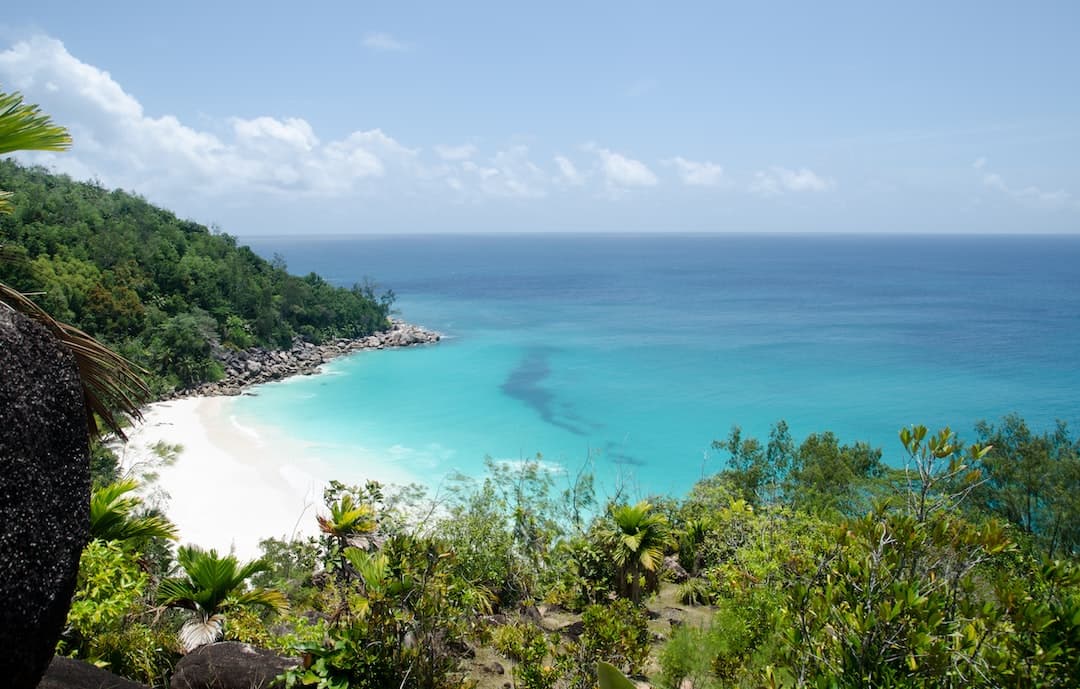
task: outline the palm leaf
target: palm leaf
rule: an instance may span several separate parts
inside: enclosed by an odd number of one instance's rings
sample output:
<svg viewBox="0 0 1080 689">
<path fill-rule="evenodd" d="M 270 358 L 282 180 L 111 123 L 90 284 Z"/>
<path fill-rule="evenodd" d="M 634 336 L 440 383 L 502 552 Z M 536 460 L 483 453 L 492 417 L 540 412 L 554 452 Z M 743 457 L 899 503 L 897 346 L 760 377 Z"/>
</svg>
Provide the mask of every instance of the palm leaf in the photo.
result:
<svg viewBox="0 0 1080 689">
<path fill-rule="evenodd" d="M 0 282 L 0 303 L 41 323 L 71 352 L 77 365 L 85 403 L 87 408 L 87 425 L 91 435 L 99 435 L 101 431 L 97 419 L 118 436 L 126 440 L 123 430 L 124 417 L 141 420 L 140 405 L 152 399 L 152 393 L 141 377 L 149 373 L 112 351 L 81 330 L 56 320 L 25 295 Z"/>
<path fill-rule="evenodd" d="M 636 689 L 635 684 L 631 681 L 616 668 L 611 664 L 604 662 L 597 663 L 597 682 L 600 689 Z"/>
<path fill-rule="evenodd" d="M 280 591 L 272 589 L 256 588 L 231 597 L 224 605 L 224 609 L 258 606 L 264 607 L 279 612 L 283 612 L 288 609 L 288 597 Z"/>
<path fill-rule="evenodd" d="M 62 151 L 70 147 L 72 140 L 65 127 L 54 125 L 49 116 L 41 112 L 37 105 L 23 104 L 22 95 L 17 92 L 8 94 L 0 92 L 0 155 L 20 150 L 35 150 Z"/>
<path fill-rule="evenodd" d="M 157 537 L 175 540 L 177 536 L 176 526 L 163 516 L 150 514 L 136 516 L 135 512 L 144 506 L 140 497 L 129 494 L 138 488 L 138 483 L 133 479 L 126 479 L 94 490 L 91 496 L 90 507 L 90 532 L 92 538 L 116 541 L 132 541 Z"/>
<path fill-rule="evenodd" d="M 213 615 L 206 618 L 199 616 L 192 617 L 183 624 L 179 632 L 178 637 L 185 651 L 190 652 L 203 645 L 216 642 L 222 638 L 224 619 L 223 615 Z"/>
</svg>

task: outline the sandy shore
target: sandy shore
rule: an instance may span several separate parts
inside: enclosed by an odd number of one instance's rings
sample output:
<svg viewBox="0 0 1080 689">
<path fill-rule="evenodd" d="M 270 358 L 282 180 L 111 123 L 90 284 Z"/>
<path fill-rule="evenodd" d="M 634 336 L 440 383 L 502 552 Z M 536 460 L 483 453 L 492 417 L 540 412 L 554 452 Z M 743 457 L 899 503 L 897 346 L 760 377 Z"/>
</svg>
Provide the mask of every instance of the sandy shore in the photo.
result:
<svg viewBox="0 0 1080 689">
<path fill-rule="evenodd" d="M 245 559 L 259 556 L 258 541 L 267 537 L 288 537 L 317 533 L 316 510 L 321 504 L 323 486 L 330 472 L 313 449 L 267 429 L 257 429 L 242 427 L 229 412 L 231 399 L 219 397 L 194 397 L 151 404 L 144 412 L 144 421 L 129 434 L 129 442 L 120 448 L 122 468 L 136 473 L 155 472 L 159 478 L 148 486 L 152 500 L 156 494 L 168 516 L 179 528 L 181 542 L 233 552 Z M 154 446 L 159 443 L 181 446 L 172 464 L 162 465 Z"/>
</svg>

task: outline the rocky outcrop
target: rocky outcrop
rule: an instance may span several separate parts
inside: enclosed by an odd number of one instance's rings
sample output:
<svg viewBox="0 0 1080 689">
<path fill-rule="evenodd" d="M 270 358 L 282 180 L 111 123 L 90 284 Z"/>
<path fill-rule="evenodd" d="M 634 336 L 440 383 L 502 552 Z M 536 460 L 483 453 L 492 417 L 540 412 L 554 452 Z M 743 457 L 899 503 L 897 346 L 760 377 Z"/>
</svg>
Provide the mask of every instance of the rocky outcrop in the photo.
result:
<svg viewBox="0 0 1080 689">
<path fill-rule="evenodd" d="M 122 678 L 88 663 L 79 660 L 58 656 L 53 659 L 36 689 L 148 689 L 145 685 Z"/>
<path fill-rule="evenodd" d="M 390 329 L 365 337 L 353 339 L 338 339 L 317 345 L 296 339 L 289 350 L 270 350 L 258 347 L 240 351 L 222 350 L 217 357 L 225 370 L 225 379 L 177 392 L 172 397 L 237 395 L 250 386 L 283 379 L 291 376 L 313 374 L 326 362 L 357 351 L 407 347 L 439 342 L 441 334 L 402 321 L 392 320 Z"/>
<path fill-rule="evenodd" d="M 80 556 L 88 537 L 89 456 L 86 414 L 78 372 L 71 354 L 42 326 L 0 303 L 0 602 L 0 677 L 5 688 L 28 689 L 35 687 L 49 664 L 65 620 L 76 581 Z"/>
<path fill-rule="evenodd" d="M 287 670 L 299 664 L 298 660 L 283 657 L 247 644 L 231 642 L 221 642 L 200 647 L 183 658 L 176 666 L 170 682 L 170 689 L 274 689 L 283 685 L 274 679 Z"/>
<path fill-rule="evenodd" d="M 678 557 L 673 555 L 664 557 L 662 569 L 667 573 L 669 579 L 675 583 L 684 583 L 690 578 L 688 573 L 680 563 Z"/>
</svg>

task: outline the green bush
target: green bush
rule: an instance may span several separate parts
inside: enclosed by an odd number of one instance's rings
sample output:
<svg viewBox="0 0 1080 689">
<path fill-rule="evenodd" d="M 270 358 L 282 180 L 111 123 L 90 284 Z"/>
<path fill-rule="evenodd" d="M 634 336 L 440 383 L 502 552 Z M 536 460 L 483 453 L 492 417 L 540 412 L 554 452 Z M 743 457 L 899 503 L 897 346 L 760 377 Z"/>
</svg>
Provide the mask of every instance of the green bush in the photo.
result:
<svg viewBox="0 0 1080 689">
<path fill-rule="evenodd" d="M 140 566 L 137 555 L 125 549 L 121 542 L 93 540 L 85 548 L 81 557 L 78 582 L 68 616 L 68 626 L 58 646 L 57 653 L 108 666 L 113 673 L 149 684 L 162 683 L 178 654 L 172 635 L 152 625 L 151 613 L 146 601 L 149 578 Z"/>
<path fill-rule="evenodd" d="M 649 656 L 650 638 L 647 626 L 648 619 L 644 608 L 626 599 L 618 599 L 607 605 L 592 605 L 586 608 L 582 616 L 584 629 L 580 641 L 586 663 L 590 666 L 601 660 L 608 662 L 631 675 L 643 675 Z"/>
</svg>

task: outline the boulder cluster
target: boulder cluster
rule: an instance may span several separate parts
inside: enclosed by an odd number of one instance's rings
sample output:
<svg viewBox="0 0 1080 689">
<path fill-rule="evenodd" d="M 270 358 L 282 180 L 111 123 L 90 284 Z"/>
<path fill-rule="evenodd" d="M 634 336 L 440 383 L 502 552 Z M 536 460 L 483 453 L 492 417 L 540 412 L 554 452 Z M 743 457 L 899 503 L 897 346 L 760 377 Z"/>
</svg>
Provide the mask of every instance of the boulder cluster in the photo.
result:
<svg viewBox="0 0 1080 689">
<path fill-rule="evenodd" d="M 439 333 L 397 320 L 392 320 L 390 329 L 367 336 L 353 339 L 341 338 L 316 345 L 299 339 L 294 340 L 291 348 L 284 350 L 270 350 L 260 347 L 243 350 L 222 350 L 218 356 L 226 375 L 222 380 L 178 391 L 172 397 L 238 395 L 247 387 L 298 375 L 310 375 L 317 372 L 321 365 L 336 358 L 358 351 L 408 347 L 438 342 L 442 338 Z"/>
</svg>

